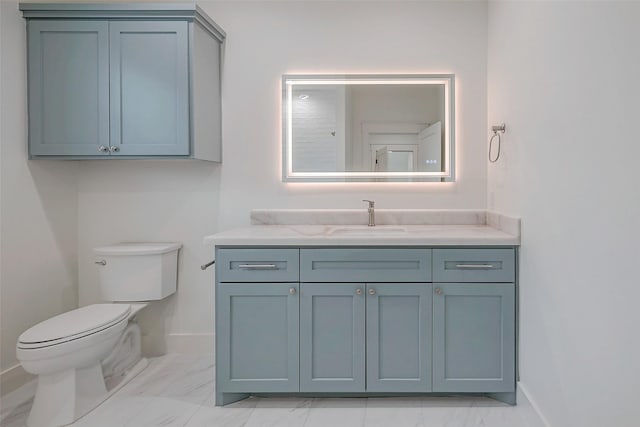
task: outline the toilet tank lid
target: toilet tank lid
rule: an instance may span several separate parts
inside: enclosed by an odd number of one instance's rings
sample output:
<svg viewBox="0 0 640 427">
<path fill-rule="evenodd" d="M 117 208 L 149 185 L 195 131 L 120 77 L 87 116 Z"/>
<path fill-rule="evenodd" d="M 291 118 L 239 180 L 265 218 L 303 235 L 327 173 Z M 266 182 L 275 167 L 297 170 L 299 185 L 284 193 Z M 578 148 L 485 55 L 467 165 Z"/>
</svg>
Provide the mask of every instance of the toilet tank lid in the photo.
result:
<svg viewBox="0 0 640 427">
<path fill-rule="evenodd" d="M 94 253 L 97 255 L 147 255 L 162 254 L 175 251 L 181 248 L 182 244 L 177 242 L 159 243 L 136 243 L 132 242 L 130 243 L 122 243 L 94 248 Z"/>
</svg>

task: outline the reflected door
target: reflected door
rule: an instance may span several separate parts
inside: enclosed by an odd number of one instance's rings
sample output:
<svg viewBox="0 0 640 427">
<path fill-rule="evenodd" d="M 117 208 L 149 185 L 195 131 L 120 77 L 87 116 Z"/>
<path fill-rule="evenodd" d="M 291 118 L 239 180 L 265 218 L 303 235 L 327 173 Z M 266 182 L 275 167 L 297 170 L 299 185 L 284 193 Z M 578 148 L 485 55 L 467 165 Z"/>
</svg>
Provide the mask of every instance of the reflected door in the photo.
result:
<svg viewBox="0 0 640 427">
<path fill-rule="evenodd" d="M 423 130 L 418 134 L 419 146 L 419 170 L 429 172 L 437 172 L 441 171 L 442 157 L 442 146 L 441 142 L 442 138 L 442 130 L 441 122 L 437 122 Z"/>
<path fill-rule="evenodd" d="M 408 172 L 415 171 L 417 166 L 417 145 L 405 145 L 385 146 L 381 147 L 374 144 L 372 147 L 373 166 L 372 170 L 379 172 Z"/>
</svg>

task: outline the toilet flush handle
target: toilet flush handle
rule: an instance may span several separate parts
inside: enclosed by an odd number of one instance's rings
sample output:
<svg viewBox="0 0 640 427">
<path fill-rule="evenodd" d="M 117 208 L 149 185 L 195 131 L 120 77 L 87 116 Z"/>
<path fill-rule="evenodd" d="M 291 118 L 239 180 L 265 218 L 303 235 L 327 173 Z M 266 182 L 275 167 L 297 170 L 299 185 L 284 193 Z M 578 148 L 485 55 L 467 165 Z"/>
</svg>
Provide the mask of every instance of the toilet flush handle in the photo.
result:
<svg viewBox="0 0 640 427">
<path fill-rule="evenodd" d="M 97 260 L 96 259 L 95 264 L 103 265 L 101 266 L 106 266 L 107 264 L 106 260 Z"/>
</svg>

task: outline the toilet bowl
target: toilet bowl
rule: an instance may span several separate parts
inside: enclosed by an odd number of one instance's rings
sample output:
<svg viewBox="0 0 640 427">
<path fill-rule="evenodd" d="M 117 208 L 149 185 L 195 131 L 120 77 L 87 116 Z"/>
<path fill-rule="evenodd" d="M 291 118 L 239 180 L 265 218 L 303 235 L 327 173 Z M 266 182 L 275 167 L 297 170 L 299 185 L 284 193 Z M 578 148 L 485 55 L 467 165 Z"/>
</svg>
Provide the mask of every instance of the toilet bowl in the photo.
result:
<svg viewBox="0 0 640 427">
<path fill-rule="evenodd" d="M 25 370 L 39 377 L 33 405 L 27 421 L 27 427 L 52 427 L 70 424 L 92 410 L 136 375 L 148 364 L 141 356 L 141 334 L 135 316 L 147 303 L 114 302 L 103 304 L 94 304 L 64 313 L 37 324 L 20 335 L 16 348 L 16 355 Z M 122 244 L 94 249 L 95 254 L 102 257 L 95 263 L 100 266 L 100 283 L 103 296 L 109 296 L 112 301 L 133 301 L 161 299 L 175 292 L 177 273 L 177 254 L 181 244 Z"/>
</svg>

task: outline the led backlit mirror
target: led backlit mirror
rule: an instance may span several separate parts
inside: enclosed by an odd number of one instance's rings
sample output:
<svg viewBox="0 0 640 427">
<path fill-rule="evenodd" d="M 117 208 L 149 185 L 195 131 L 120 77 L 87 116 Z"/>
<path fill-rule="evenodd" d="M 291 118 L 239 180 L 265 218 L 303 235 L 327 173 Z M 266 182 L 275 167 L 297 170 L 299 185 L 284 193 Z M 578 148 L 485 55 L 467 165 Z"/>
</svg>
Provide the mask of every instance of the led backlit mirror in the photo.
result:
<svg viewBox="0 0 640 427">
<path fill-rule="evenodd" d="M 376 182 L 454 181 L 454 75 L 284 75 L 283 80 L 283 181 L 319 182 L 354 181 Z"/>
</svg>

